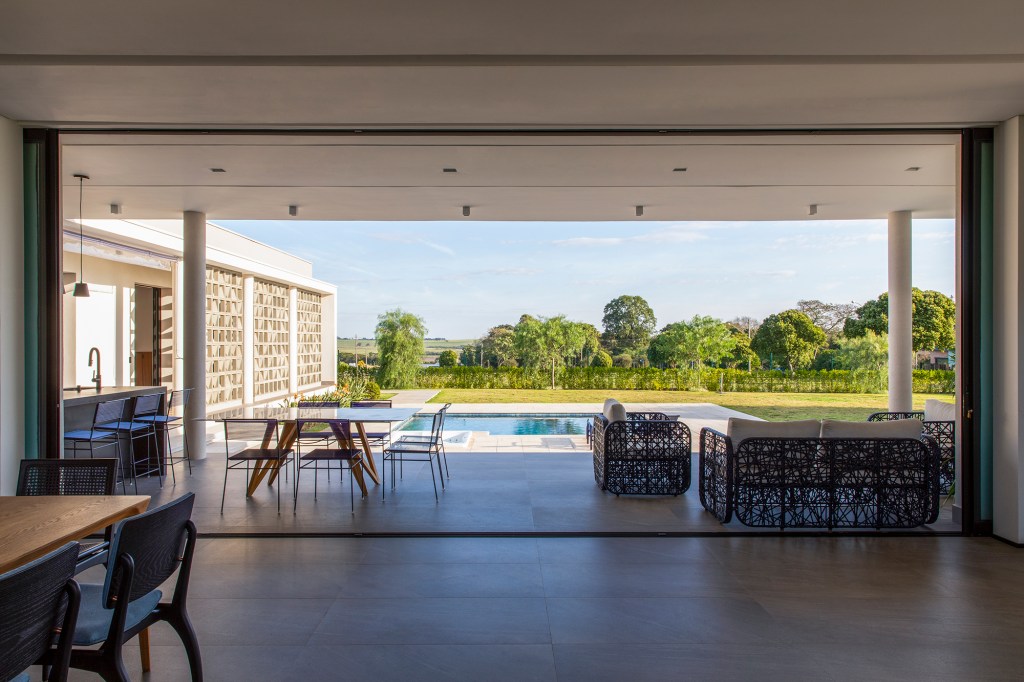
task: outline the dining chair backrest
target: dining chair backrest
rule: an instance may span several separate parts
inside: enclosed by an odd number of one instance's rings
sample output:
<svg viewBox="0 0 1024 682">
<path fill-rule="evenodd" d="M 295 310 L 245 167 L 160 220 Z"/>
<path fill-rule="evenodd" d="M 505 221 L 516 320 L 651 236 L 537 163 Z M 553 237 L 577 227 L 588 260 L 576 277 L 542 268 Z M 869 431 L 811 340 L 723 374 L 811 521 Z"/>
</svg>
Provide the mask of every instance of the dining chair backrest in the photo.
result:
<svg viewBox="0 0 1024 682">
<path fill-rule="evenodd" d="M 127 596 L 129 603 L 157 588 L 173 575 L 181 563 L 187 540 L 194 544 L 195 529 L 190 520 L 195 498 L 194 492 L 181 497 L 157 508 L 122 521 L 116 528 L 109 551 L 110 561 L 104 584 L 102 600 L 105 608 L 112 608 L 125 576 L 125 557 L 130 557 L 132 577 L 130 589 Z"/>
<path fill-rule="evenodd" d="M 274 419 L 223 419 L 225 438 L 225 445 L 232 441 L 239 441 L 247 443 L 260 443 L 259 447 L 266 448 L 276 447 L 278 430 L 278 420 Z"/>
<path fill-rule="evenodd" d="M 74 577 L 78 554 L 78 543 L 71 542 L 45 556 L 19 567 L 0 576 L 0 680 L 11 680 L 50 651 L 56 632 L 60 633 L 58 643 L 58 660 L 52 661 L 53 670 L 49 679 L 65 680 L 71 649 L 70 645 L 79 605 L 80 591 Z"/>
<path fill-rule="evenodd" d="M 186 388 L 172 391 L 167 402 L 166 416 L 176 416 L 180 417 L 184 416 L 193 388 Z"/>
<path fill-rule="evenodd" d="M 118 399 L 116 400 L 106 401 L 98 403 L 94 415 L 93 427 L 98 426 L 114 422 L 118 422 L 123 418 L 125 399 Z"/>
<path fill-rule="evenodd" d="M 132 413 L 133 418 L 148 416 L 154 416 L 158 414 L 163 399 L 163 395 L 155 393 L 135 397 Z"/>
<path fill-rule="evenodd" d="M 430 438 L 432 443 L 437 443 L 442 436 L 443 424 L 445 415 L 444 411 L 439 411 L 433 415 Z"/>
<path fill-rule="evenodd" d="M 361 400 L 359 401 L 351 401 L 351 408 L 392 408 L 392 400 Z"/>
<path fill-rule="evenodd" d="M 297 439 L 301 441 L 305 437 L 313 439 L 323 439 L 326 431 L 330 433 L 343 447 L 351 447 L 352 442 L 351 429 L 351 421 L 342 419 L 297 419 L 296 424 Z"/>
<path fill-rule="evenodd" d="M 23 496 L 50 495 L 115 495 L 117 463 L 116 458 L 98 458 L 96 459 L 23 459 L 20 464 L 16 495 Z"/>
<path fill-rule="evenodd" d="M 337 409 L 341 407 L 340 401 L 328 401 L 299 401 L 297 407 L 301 409 Z"/>
</svg>

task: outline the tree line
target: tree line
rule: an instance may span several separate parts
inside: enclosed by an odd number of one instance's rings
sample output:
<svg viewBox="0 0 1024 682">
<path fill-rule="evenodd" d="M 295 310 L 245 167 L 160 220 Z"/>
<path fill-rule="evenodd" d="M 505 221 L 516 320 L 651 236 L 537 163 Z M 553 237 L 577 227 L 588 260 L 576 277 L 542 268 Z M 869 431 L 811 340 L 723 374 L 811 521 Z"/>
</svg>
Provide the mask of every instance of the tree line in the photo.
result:
<svg viewBox="0 0 1024 682">
<path fill-rule="evenodd" d="M 887 365 L 888 297 L 885 293 L 863 304 L 801 300 L 796 307 L 770 315 L 761 321 L 745 316 L 726 321 L 702 315 L 664 325 L 659 331 L 654 311 L 643 297 L 630 295 L 619 296 L 603 307 L 602 330 L 589 323 L 568 320 L 564 314 L 546 318 L 525 314 L 516 323 L 493 326 L 477 343 L 465 346 L 460 354 L 448 349 L 439 356 L 440 367 L 518 367 L 531 372 L 550 371 L 574 367 L 622 367 L 766 369 L 794 371 L 806 369 L 881 370 Z M 376 331 L 379 359 L 378 378 L 387 387 L 412 386 L 422 355 L 426 329 L 422 318 L 399 309 L 380 315 Z M 941 292 L 912 289 L 914 351 L 927 350 L 954 351 L 955 303 Z"/>
</svg>

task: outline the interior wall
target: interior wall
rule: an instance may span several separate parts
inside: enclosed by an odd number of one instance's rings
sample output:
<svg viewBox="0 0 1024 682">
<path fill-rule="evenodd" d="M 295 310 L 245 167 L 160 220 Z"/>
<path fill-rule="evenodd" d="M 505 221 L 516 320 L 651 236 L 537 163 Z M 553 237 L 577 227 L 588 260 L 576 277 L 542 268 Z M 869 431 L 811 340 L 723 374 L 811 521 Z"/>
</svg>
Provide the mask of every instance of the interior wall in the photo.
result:
<svg viewBox="0 0 1024 682">
<path fill-rule="evenodd" d="M 1024 381 L 1020 375 L 1022 346 L 1021 290 L 1024 283 L 1020 269 L 1024 261 L 1021 256 L 1022 241 L 1020 235 L 1024 222 L 1020 197 L 1024 187 L 1024 146 L 1024 120 L 1019 116 L 999 124 L 995 134 L 995 216 L 994 229 L 993 304 L 994 319 L 993 352 L 998 368 L 993 377 L 993 531 L 998 536 L 1016 543 L 1024 543 L 1024 512 L 1020 499 L 1024 492 L 1024 454 L 1021 450 L 1021 433 Z"/>
<path fill-rule="evenodd" d="M 24 339 L 23 335 L 24 305 L 24 287 L 23 152 L 22 130 L 20 126 L 4 118 L 0 118 L 0 243 L 4 244 L 0 252 L 0 495 L 10 495 L 14 493 L 19 463 L 25 448 L 25 432 Z"/>
</svg>

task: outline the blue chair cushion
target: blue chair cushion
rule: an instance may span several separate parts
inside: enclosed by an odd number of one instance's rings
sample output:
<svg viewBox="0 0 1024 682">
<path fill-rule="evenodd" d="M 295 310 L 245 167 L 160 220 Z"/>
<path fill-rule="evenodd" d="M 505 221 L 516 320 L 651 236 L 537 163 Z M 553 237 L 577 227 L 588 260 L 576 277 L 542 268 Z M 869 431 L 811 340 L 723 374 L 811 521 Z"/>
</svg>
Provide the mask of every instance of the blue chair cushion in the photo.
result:
<svg viewBox="0 0 1024 682">
<path fill-rule="evenodd" d="M 136 421 L 159 424 L 164 424 L 176 421 L 180 421 L 182 417 L 176 416 L 154 415 L 148 415 L 146 416 L 141 416 L 136 418 Z"/>
<path fill-rule="evenodd" d="M 11 682 L 30 682 L 31 680 L 29 673 L 27 671 L 21 673 L 17 676 L 12 679 Z"/>
<path fill-rule="evenodd" d="M 96 426 L 97 429 L 123 431 L 130 431 L 132 432 L 151 428 L 151 424 L 134 421 L 115 421 Z"/>
<path fill-rule="evenodd" d="M 103 585 L 99 584 L 81 583 L 81 604 L 73 641 L 75 645 L 87 646 L 105 641 L 109 633 L 113 610 L 104 608 L 102 599 Z M 163 595 L 160 590 L 154 590 L 129 604 L 125 625 L 126 630 L 137 624 L 153 611 Z"/>
<path fill-rule="evenodd" d="M 87 430 L 74 430 L 72 431 L 65 432 L 63 437 L 66 439 L 91 441 L 92 440 L 108 440 L 114 437 L 114 432 L 104 433 L 103 432 L 97 433 Z"/>
</svg>

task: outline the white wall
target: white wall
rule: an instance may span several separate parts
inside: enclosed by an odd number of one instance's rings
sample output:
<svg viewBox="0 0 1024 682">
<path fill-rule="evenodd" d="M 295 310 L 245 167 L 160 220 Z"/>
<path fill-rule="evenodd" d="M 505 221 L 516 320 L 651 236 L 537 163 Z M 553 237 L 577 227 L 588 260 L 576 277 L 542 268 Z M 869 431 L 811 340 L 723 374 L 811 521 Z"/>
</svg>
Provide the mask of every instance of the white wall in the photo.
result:
<svg viewBox="0 0 1024 682">
<path fill-rule="evenodd" d="M 0 244 L 4 244 L 0 251 L 0 494 L 9 495 L 14 493 L 19 461 L 24 453 L 24 273 L 22 128 L 7 119 L 0 118 Z"/>
<path fill-rule="evenodd" d="M 1024 160 L 1024 119 L 1018 116 L 1003 123 L 996 130 L 995 147 L 994 302 L 994 355 L 998 363 L 994 376 L 993 427 L 993 497 L 994 533 L 1000 537 L 1018 543 L 1024 542 L 1024 509 L 1020 500 L 1024 494 L 1024 457 L 1021 434 L 1024 380 L 1021 376 L 1022 330 L 1021 290 L 1023 285 L 1021 249 L 1024 244 L 1019 236 L 1024 222 L 1020 197 L 1024 189 L 1022 167 Z"/>
</svg>

